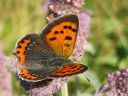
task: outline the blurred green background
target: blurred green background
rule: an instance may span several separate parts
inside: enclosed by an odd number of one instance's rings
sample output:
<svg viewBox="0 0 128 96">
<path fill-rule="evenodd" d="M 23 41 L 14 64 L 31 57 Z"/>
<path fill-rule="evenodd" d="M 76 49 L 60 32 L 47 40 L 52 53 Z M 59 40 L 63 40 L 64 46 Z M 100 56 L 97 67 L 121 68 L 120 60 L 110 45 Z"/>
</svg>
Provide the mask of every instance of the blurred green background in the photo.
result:
<svg viewBox="0 0 128 96">
<path fill-rule="evenodd" d="M 107 74 L 110 72 L 114 72 L 114 71 L 128 67 L 128 9 L 127 0 L 94 0 L 86 0 L 84 8 L 91 10 L 92 13 L 91 17 L 91 21 L 90 30 L 88 41 L 87 48 L 89 48 L 86 52 L 84 58 L 83 56 L 82 62 L 86 64 L 89 68 L 89 70 L 86 74 L 87 77 L 91 80 L 91 84 L 87 81 L 83 75 L 74 76 L 70 78 L 68 85 L 69 89 L 69 96 L 93 96 L 92 94 L 103 84 L 107 81 Z M 45 22 L 44 18 L 46 14 L 45 9 L 44 11 L 45 6 L 42 6 L 44 0 L 0 0 L 0 42 L 4 47 L 4 51 L 6 55 L 12 55 L 13 49 L 14 51 L 15 44 L 19 38 L 20 38 L 24 35 L 29 32 L 35 32 L 39 33 L 42 29 L 45 24 Z M 13 73 L 12 75 L 13 79 L 12 85 L 13 83 L 13 96 L 24 96 L 24 92 L 15 77 Z M 60 92 L 59 92 L 54 95 L 56 96 L 60 96 Z"/>
</svg>

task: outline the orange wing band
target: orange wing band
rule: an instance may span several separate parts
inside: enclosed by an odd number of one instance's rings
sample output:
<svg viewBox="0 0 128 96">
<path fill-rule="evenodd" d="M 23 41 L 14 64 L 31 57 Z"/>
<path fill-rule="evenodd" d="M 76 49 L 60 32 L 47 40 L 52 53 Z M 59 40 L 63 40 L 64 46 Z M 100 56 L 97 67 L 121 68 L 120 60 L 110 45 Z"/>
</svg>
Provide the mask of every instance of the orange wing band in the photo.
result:
<svg viewBox="0 0 128 96">
<path fill-rule="evenodd" d="M 30 40 L 23 40 L 23 41 L 18 43 L 18 47 L 16 49 L 16 55 L 18 59 L 19 57 L 18 64 L 24 64 L 25 60 L 25 56 L 24 53 L 26 50 L 26 48 L 30 42 Z"/>
<path fill-rule="evenodd" d="M 65 66 L 56 70 L 51 73 L 51 76 L 60 77 L 68 76 L 78 74 L 83 72 L 87 70 L 88 69 L 87 66 L 80 64 L 66 64 Z"/>
</svg>

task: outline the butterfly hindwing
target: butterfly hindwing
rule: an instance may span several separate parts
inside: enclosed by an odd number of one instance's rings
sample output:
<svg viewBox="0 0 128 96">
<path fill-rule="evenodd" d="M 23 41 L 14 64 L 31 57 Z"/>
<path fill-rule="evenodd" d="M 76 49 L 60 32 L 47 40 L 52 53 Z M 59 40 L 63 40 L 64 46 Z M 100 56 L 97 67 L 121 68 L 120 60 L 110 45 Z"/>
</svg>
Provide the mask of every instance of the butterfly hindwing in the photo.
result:
<svg viewBox="0 0 128 96">
<path fill-rule="evenodd" d="M 69 76 L 77 74 L 82 73 L 88 69 L 88 67 L 82 64 L 72 63 L 70 63 L 63 66 L 63 67 L 53 71 L 50 75 L 52 77 L 60 77 Z"/>
<path fill-rule="evenodd" d="M 18 73 L 19 77 L 24 80 L 32 80 L 30 81 L 35 80 L 36 80 L 40 77 L 34 74 L 31 74 L 29 69 L 25 68 L 26 67 L 21 67 L 20 69 L 19 67 Z"/>
<path fill-rule="evenodd" d="M 47 79 L 48 76 L 52 70 L 55 70 L 55 67 L 50 66 L 52 67 L 48 67 L 44 66 L 43 68 L 38 69 L 30 68 L 32 69 L 23 66 L 21 67 L 19 67 L 18 72 L 19 77 L 23 80 L 36 82 L 39 81 L 46 79 Z"/>
<path fill-rule="evenodd" d="M 49 23 L 43 30 L 41 36 L 42 39 L 46 41 L 57 55 L 62 56 L 68 58 L 71 54 L 74 48 L 75 44 L 78 31 L 78 24 L 79 26 L 78 17 L 76 15 L 70 14 L 71 15 L 66 15 L 58 18 Z"/>
</svg>

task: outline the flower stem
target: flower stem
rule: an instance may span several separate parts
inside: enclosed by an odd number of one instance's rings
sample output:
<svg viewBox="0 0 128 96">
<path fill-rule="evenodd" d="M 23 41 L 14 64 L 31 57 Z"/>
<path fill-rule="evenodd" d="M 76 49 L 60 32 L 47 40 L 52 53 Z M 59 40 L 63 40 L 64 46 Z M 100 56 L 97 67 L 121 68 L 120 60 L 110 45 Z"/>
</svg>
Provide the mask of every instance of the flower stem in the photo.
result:
<svg viewBox="0 0 128 96">
<path fill-rule="evenodd" d="M 61 92 L 62 96 L 68 96 L 68 90 L 67 83 L 64 83 L 64 84 L 61 89 Z"/>
</svg>

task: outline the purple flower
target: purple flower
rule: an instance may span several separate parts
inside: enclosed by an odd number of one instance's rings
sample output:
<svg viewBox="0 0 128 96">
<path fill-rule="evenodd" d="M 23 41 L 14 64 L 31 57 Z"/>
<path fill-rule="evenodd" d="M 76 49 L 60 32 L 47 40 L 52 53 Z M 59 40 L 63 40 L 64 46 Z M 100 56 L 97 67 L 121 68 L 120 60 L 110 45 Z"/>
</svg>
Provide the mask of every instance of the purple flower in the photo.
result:
<svg viewBox="0 0 128 96">
<path fill-rule="evenodd" d="M 86 11 L 82 11 L 84 12 L 80 12 L 79 17 L 79 30 L 76 42 L 75 48 L 71 57 L 70 58 L 71 60 L 79 62 L 83 56 L 85 51 L 84 46 L 86 44 L 89 31 L 90 19 L 90 14 Z"/>
<path fill-rule="evenodd" d="M 1 47 L 0 50 L 0 95 L 3 96 L 12 96 L 12 89 L 11 80 L 11 76 L 7 70 L 6 68 L 7 66 L 5 64 L 5 58 L 6 58 L 4 54 L 3 55 L 3 51 Z M 2 46 L 2 45 L 1 44 L 1 46 Z"/>
<path fill-rule="evenodd" d="M 101 87 L 99 91 L 101 93 L 103 93 L 107 96 L 128 96 L 128 68 L 127 68 L 125 69 L 124 69 L 120 71 L 118 71 L 114 73 L 110 73 L 108 76 L 108 83 Z"/>
<path fill-rule="evenodd" d="M 31 82 L 21 81 L 21 83 L 24 87 L 26 89 L 26 93 L 30 96 L 48 96 L 53 94 L 59 90 L 63 83 L 67 82 L 67 77 L 63 78 L 59 78 L 47 79 L 43 81 L 37 82 L 32 82 L 34 83 Z"/>
<path fill-rule="evenodd" d="M 48 17 L 47 15 L 46 19 L 48 22 L 53 19 L 59 16 L 71 13 L 78 14 L 79 14 L 80 10 L 80 9 L 84 3 L 86 1 L 82 0 L 50 0 L 50 2 L 48 6 Z"/>
</svg>

